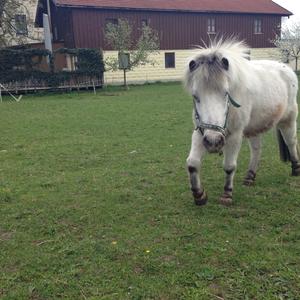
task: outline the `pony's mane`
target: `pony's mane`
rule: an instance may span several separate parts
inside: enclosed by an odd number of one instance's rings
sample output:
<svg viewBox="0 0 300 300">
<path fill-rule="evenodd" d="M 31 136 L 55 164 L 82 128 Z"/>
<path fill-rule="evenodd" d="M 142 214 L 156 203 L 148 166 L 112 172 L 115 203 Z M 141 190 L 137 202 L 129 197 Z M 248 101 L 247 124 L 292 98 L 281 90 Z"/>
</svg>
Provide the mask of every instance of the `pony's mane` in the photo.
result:
<svg viewBox="0 0 300 300">
<path fill-rule="evenodd" d="M 196 47 L 197 53 L 194 57 L 190 59 L 195 61 L 197 65 L 197 69 L 195 71 L 191 72 L 189 68 L 186 69 L 184 80 L 187 89 L 190 90 L 194 77 L 198 82 L 202 82 L 207 88 L 218 89 L 223 88 L 226 78 L 231 86 L 244 80 L 246 82 L 249 54 L 249 48 L 244 41 L 239 41 L 233 38 L 229 39 L 222 39 L 211 41 L 209 46 L 205 45 Z M 228 71 L 224 67 L 222 61 L 225 57 L 229 63 Z"/>
<path fill-rule="evenodd" d="M 203 42 L 204 46 L 199 45 L 195 48 L 201 51 L 208 50 L 213 51 L 224 52 L 228 53 L 229 52 L 233 55 L 242 58 L 249 59 L 249 47 L 244 41 L 240 41 L 235 38 L 223 39 L 225 38 L 221 38 L 219 39 L 211 40 L 209 45 L 207 45 Z"/>
</svg>

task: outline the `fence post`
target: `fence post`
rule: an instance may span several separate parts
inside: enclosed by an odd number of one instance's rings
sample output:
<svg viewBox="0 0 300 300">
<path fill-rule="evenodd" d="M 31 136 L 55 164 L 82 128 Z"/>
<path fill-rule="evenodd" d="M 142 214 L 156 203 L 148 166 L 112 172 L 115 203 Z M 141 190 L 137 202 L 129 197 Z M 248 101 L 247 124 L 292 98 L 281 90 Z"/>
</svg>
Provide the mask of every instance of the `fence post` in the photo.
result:
<svg viewBox="0 0 300 300">
<path fill-rule="evenodd" d="M 96 96 L 96 92 L 95 83 L 93 79 L 92 81 L 94 93 Z"/>
</svg>

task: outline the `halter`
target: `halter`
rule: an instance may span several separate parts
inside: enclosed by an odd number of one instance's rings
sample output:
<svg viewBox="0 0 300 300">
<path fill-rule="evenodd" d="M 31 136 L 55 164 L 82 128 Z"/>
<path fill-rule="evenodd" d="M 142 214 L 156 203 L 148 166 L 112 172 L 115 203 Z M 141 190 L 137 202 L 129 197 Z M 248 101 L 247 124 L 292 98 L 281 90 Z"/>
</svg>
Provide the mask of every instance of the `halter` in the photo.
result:
<svg viewBox="0 0 300 300">
<path fill-rule="evenodd" d="M 236 102 L 229 94 L 227 91 L 225 95 L 226 101 L 226 106 L 225 121 L 223 126 L 220 126 L 212 124 L 205 123 L 201 121 L 200 115 L 197 109 L 196 102 L 200 102 L 199 98 L 197 96 L 193 95 L 194 108 L 195 116 L 196 126 L 195 130 L 199 130 L 202 135 L 204 135 L 204 129 L 208 129 L 220 132 L 225 138 L 226 134 L 227 125 L 229 113 L 229 108 L 230 104 L 237 108 L 241 107 L 241 105 Z"/>
</svg>

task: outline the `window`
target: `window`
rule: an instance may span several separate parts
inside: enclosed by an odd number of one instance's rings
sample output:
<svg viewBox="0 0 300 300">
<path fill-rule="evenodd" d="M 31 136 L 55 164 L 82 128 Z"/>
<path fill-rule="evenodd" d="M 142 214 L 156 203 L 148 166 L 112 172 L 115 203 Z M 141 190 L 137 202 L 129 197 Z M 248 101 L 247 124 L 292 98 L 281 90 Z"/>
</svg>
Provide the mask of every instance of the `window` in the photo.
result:
<svg viewBox="0 0 300 300">
<path fill-rule="evenodd" d="M 262 32 L 262 20 L 260 19 L 255 19 L 254 22 L 254 34 L 261 34 Z"/>
<path fill-rule="evenodd" d="M 128 53 L 119 53 L 118 55 L 119 65 L 119 69 L 124 69 L 122 70 L 130 69 L 130 54 Z"/>
<path fill-rule="evenodd" d="M 208 33 L 214 33 L 216 32 L 215 23 L 215 18 L 208 18 Z"/>
<path fill-rule="evenodd" d="M 148 26 L 148 20 L 146 19 L 142 19 L 141 22 L 142 27 L 147 26 Z"/>
<path fill-rule="evenodd" d="M 26 15 L 15 15 L 15 24 L 16 34 L 19 35 L 27 35 L 28 33 L 27 26 Z"/>
<path fill-rule="evenodd" d="M 175 53 L 173 52 L 171 53 L 165 53 L 165 68 L 175 68 Z"/>
</svg>

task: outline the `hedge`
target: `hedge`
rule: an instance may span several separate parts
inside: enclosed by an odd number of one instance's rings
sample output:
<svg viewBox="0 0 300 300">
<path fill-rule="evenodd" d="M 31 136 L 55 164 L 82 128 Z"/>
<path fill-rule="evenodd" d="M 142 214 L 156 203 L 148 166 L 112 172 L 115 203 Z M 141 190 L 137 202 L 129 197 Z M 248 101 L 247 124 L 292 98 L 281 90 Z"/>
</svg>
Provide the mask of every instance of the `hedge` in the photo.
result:
<svg viewBox="0 0 300 300">
<path fill-rule="evenodd" d="M 32 80 L 38 82 L 45 82 L 51 87 L 59 86 L 61 82 L 73 79 L 77 79 L 82 76 L 102 78 L 104 70 L 103 56 L 102 52 L 96 49 L 86 49 L 82 48 L 76 49 L 71 49 L 63 48 L 56 50 L 51 54 L 48 50 L 40 49 L 15 49 L 8 48 L 0 50 L 0 83 L 9 83 Z M 56 55 L 59 54 L 67 54 L 77 57 L 76 70 L 74 71 L 63 71 L 55 72 L 54 69 Z M 49 58 L 49 71 L 41 71 L 41 64 L 44 58 Z"/>
</svg>

